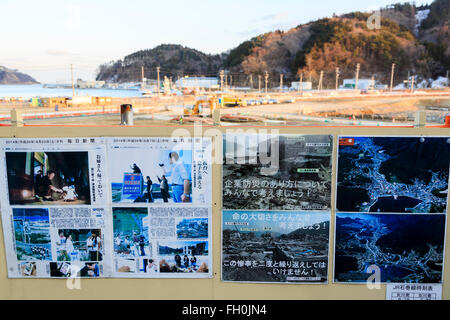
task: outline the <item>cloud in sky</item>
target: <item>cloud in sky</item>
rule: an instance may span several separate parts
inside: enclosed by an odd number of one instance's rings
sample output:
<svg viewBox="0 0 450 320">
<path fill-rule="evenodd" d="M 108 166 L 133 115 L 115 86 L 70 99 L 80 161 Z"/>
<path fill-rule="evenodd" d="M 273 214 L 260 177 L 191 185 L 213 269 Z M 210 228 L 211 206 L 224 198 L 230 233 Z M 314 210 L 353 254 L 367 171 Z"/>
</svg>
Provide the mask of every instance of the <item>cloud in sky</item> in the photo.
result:
<svg viewBox="0 0 450 320">
<path fill-rule="evenodd" d="M 64 50 L 53 49 L 49 49 L 44 51 L 45 54 L 55 56 L 69 56 L 73 55 L 73 54 L 69 52 Z"/>
</svg>

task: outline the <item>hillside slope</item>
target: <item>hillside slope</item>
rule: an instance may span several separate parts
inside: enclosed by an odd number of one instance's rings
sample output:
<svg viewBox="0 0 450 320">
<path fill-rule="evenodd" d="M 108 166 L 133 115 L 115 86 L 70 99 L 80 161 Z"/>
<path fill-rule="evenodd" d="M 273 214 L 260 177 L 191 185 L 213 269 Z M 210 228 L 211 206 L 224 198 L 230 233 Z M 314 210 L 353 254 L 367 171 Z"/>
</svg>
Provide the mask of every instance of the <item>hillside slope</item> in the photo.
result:
<svg viewBox="0 0 450 320">
<path fill-rule="evenodd" d="M 161 71 L 164 75 L 174 77 L 191 74 L 201 75 L 202 74 L 207 75 L 216 74 L 222 64 L 222 58 L 218 55 L 209 55 L 196 50 L 178 45 L 168 44 L 164 44 L 148 50 L 144 50 L 133 53 L 127 56 L 122 60 L 114 61 L 108 64 L 100 65 L 97 80 L 102 80 L 118 82 L 137 81 L 141 81 L 141 67 L 144 66 L 145 77 L 150 78 L 156 78 L 156 67 L 160 65 Z"/>
<path fill-rule="evenodd" d="M 380 28 L 371 28 L 367 22 L 372 13 L 355 12 L 314 21 L 283 31 L 278 30 L 259 35 L 243 42 L 225 54 L 217 55 L 208 55 L 196 50 L 176 45 L 162 45 L 150 50 L 139 51 L 119 60 L 100 66 L 97 79 L 111 81 L 139 81 L 141 77 L 141 66 L 145 67 L 147 78 L 156 78 L 156 66 L 160 66 L 162 74 L 169 76 L 195 75 L 216 76 L 221 68 L 229 70 L 236 85 L 248 85 L 250 80 L 249 75 L 262 75 L 267 71 L 270 76 L 270 86 L 277 85 L 282 73 L 286 82 L 297 80 L 300 72 L 316 86 L 318 82 L 320 71 L 324 71 L 323 86 L 334 87 L 336 67 L 340 72 L 340 79 L 354 77 L 357 63 L 360 63 L 360 78 L 373 77 L 383 83 L 389 83 L 392 63 L 396 64 L 394 84 L 400 83 L 410 74 L 419 75 L 418 81 L 432 77 L 445 76 L 446 70 L 450 70 L 450 0 L 435 0 L 432 4 L 420 7 L 407 3 L 391 5 L 380 10 L 381 22 Z"/>
<path fill-rule="evenodd" d="M 9 69 L 3 66 L 0 66 L 0 84 L 34 84 L 38 83 L 35 79 L 28 75 L 12 69 Z"/>
</svg>

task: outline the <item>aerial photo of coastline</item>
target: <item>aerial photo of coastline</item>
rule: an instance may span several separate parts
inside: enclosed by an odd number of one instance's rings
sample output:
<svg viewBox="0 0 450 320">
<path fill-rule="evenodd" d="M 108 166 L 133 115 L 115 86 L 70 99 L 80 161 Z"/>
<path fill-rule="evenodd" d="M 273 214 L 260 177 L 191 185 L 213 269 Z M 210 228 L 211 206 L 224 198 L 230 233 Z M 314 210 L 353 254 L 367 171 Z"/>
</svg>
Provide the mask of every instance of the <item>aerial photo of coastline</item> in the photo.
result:
<svg viewBox="0 0 450 320">
<path fill-rule="evenodd" d="M 337 213 L 336 222 L 334 277 L 335 282 L 366 282 L 372 273 L 367 273 L 367 267 L 375 265 L 380 269 L 380 282 L 436 283 L 442 283 L 444 238 L 445 234 L 445 215 L 441 214 L 436 215 L 420 214 L 393 214 Z"/>
<path fill-rule="evenodd" d="M 448 193 L 450 150 L 450 139 L 445 137 L 339 137 L 337 196 L 337 210 L 344 212 L 391 212 L 432 213 L 445 213 Z"/>
</svg>

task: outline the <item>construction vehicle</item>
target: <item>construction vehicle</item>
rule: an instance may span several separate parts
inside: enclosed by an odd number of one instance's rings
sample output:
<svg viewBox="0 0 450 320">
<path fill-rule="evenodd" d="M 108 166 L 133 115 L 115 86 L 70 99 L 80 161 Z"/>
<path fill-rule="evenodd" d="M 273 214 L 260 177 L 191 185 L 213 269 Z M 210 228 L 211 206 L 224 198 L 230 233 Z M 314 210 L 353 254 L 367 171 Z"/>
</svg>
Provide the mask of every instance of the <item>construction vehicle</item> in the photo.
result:
<svg viewBox="0 0 450 320">
<path fill-rule="evenodd" d="M 225 96 L 221 98 L 220 104 L 224 106 L 243 106 L 243 107 L 247 106 L 247 101 L 243 99 L 237 97 L 233 97 Z"/>
<path fill-rule="evenodd" d="M 247 101 L 243 99 L 237 97 L 221 96 L 218 97 L 214 95 L 212 96 L 201 96 L 196 98 L 195 104 L 191 107 L 185 107 L 182 113 L 186 116 L 195 116 L 203 114 L 202 107 L 206 105 L 210 110 L 210 114 L 212 117 L 213 110 L 217 108 L 226 107 L 243 106 L 247 106 Z"/>
<path fill-rule="evenodd" d="M 202 114 L 202 108 L 205 104 L 209 107 L 210 111 L 210 116 L 212 116 L 213 110 L 219 106 L 217 99 L 215 96 L 205 96 L 201 97 L 198 97 L 195 103 L 191 108 L 189 107 L 185 107 L 182 113 L 186 116 L 197 116 Z"/>
</svg>

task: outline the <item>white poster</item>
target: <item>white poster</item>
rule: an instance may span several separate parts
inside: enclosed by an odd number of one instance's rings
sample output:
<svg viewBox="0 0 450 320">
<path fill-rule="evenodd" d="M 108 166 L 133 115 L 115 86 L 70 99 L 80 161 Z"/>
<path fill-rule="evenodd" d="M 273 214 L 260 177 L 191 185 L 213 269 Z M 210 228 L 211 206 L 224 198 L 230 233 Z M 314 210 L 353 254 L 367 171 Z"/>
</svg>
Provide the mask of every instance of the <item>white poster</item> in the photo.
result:
<svg viewBox="0 0 450 320">
<path fill-rule="evenodd" d="M 61 278 L 74 277 L 140 277 L 191 278 L 212 276 L 211 231 L 211 139 L 137 138 L 63 138 L 17 139 L 0 139 L 1 210 L 9 277 Z"/>
<path fill-rule="evenodd" d="M 169 138 L 138 137 L 134 138 L 108 138 L 108 175 L 111 188 L 113 253 L 113 277 L 168 277 L 173 278 L 212 277 L 211 212 L 212 181 L 211 168 L 211 139 L 199 138 Z"/>
<path fill-rule="evenodd" d="M 386 286 L 386 300 L 442 300 L 442 284 L 420 284 L 414 283 L 410 284 L 400 283 L 387 283 Z"/>
<path fill-rule="evenodd" d="M 101 277 L 108 273 L 110 244 L 107 240 L 109 215 L 105 166 L 106 152 L 104 141 L 100 138 L 43 138 L 39 139 L 1 139 L 0 144 L 1 210 L 9 277 L 65 278 L 70 277 Z"/>
</svg>

